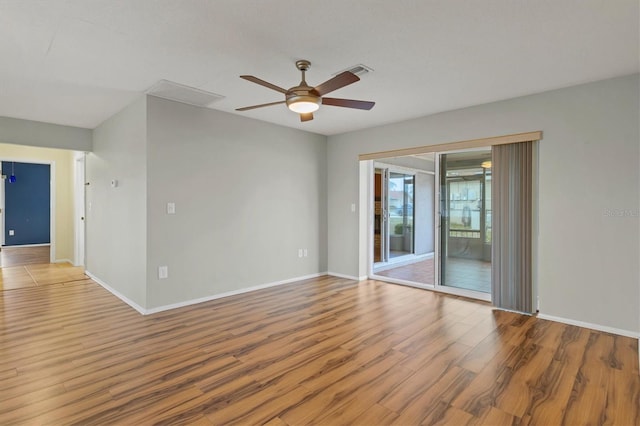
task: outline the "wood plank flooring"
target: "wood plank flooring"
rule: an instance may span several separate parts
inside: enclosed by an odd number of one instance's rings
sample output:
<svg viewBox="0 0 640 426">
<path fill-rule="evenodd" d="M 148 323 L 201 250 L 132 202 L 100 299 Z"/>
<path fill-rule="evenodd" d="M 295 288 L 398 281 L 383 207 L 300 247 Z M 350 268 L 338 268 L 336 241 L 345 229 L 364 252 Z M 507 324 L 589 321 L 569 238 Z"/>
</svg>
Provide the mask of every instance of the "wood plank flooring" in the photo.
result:
<svg viewBox="0 0 640 426">
<path fill-rule="evenodd" d="M 4 267 L 0 269 L 0 291 L 41 286 L 59 283 L 67 283 L 79 280 L 84 280 L 87 278 L 82 267 L 74 267 L 67 263 L 61 263 L 59 264 L 29 264 L 22 266 Z"/>
<path fill-rule="evenodd" d="M 356 282 L 332 277 L 321 277 L 143 317 L 89 279 L 53 283 L 46 286 L 16 289 L 0 293 L 0 424 L 109 424 L 138 425 L 155 424 L 384 425 L 451 424 L 524 425 L 639 424 L 640 383 L 636 340 L 492 309 L 489 305 L 418 289 L 371 281 Z"/>
<path fill-rule="evenodd" d="M 0 251 L 0 267 L 20 266 L 30 264 L 45 264 L 50 262 L 50 246 L 20 247 L 22 246 L 11 246 L 9 247 L 3 247 Z"/>
</svg>

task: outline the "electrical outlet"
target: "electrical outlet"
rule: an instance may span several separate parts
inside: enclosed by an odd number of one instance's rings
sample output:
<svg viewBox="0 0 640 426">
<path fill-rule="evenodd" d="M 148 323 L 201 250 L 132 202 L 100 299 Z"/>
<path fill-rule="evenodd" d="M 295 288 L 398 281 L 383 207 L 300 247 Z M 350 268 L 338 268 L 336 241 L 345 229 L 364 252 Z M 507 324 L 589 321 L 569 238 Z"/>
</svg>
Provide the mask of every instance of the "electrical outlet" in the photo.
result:
<svg viewBox="0 0 640 426">
<path fill-rule="evenodd" d="M 170 202 L 168 203 L 167 204 L 167 214 L 175 214 L 176 212 L 176 207 L 174 202 Z"/>
<path fill-rule="evenodd" d="M 159 266 L 158 271 L 158 278 L 161 279 L 167 279 L 168 277 L 168 266 Z"/>
<path fill-rule="evenodd" d="M 308 256 L 308 250 L 305 248 L 303 251 L 303 256 L 306 257 Z"/>
<path fill-rule="evenodd" d="M 298 249 L 298 257 L 301 258 L 303 257 L 303 251 L 302 249 Z"/>
<path fill-rule="evenodd" d="M 15 231 L 13 230 L 9 230 L 9 236 L 13 236 L 15 235 Z"/>
</svg>

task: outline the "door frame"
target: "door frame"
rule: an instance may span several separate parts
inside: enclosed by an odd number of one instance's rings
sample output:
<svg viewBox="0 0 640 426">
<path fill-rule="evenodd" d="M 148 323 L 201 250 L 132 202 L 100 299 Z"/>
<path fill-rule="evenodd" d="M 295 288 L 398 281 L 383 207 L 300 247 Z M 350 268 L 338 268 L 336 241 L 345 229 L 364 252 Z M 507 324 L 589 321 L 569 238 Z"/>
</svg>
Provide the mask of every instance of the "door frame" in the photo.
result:
<svg viewBox="0 0 640 426">
<path fill-rule="evenodd" d="M 86 257 L 85 252 L 85 224 L 86 220 L 85 209 L 85 174 L 86 154 L 83 152 L 74 152 L 74 229 L 74 253 L 73 266 L 84 266 Z"/>
<path fill-rule="evenodd" d="M 0 157 L 0 162 L 14 162 L 49 165 L 50 167 L 50 183 L 49 187 L 50 201 L 50 233 L 49 237 L 50 241 L 50 263 L 55 263 L 56 257 L 55 233 L 56 217 L 55 213 L 56 205 L 56 164 L 55 160 L 47 160 L 17 157 Z M 2 186 L 2 198 L 0 201 L 0 208 L 2 208 L 2 244 L 4 247 L 5 211 L 5 207 L 4 186 L 7 181 L 3 179 Z"/>
<path fill-rule="evenodd" d="M 2 246 L 4 246 L 5 240 L 5 235 L 4 231 L 5 227 L 5 196 L 4 192 L 5 179 L 2 168 L 2 161 L 0 158 L 0 175 L 2 178 L 0 184 L 0 251 Z"/>
</svg>

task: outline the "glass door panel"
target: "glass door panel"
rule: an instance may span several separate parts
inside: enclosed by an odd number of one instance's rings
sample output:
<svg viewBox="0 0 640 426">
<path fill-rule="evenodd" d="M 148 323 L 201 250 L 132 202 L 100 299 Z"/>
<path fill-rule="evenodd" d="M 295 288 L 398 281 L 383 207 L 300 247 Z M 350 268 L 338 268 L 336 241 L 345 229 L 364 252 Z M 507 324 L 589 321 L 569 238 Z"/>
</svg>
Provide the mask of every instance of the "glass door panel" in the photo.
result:
<svg viewBox="0 0 640 426">
<path fill-rule="evenodd" d="M 414 176 L 401 173 L 391 172 L 389 176 L 388 190 L 389 242 L 389 257 L 392 258 L 414 253 L 414 235 L 413 231 L 414 219 L 413 205 L 414 189 Z"/>
<path fill-rule="evenodd" d="M 491 152 L 488 150 L 445 154 L 440 156 L 440 204 L 441 216 L 440 239 L 440 284 L 442 285 L 489 293 L 491 286 L 491 240 L 490 233 L 491 227 L 490 192 L 490 160 Z"/>
</svg>

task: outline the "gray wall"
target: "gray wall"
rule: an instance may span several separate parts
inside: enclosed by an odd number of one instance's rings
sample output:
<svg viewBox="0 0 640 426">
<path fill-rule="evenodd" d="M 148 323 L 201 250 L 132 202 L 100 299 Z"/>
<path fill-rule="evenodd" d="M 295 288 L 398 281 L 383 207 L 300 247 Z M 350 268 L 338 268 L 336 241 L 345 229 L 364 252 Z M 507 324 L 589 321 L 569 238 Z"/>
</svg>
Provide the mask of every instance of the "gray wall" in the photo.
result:
<svg viewBox="0 0 640 426">
<path fill-rule="evenodd" d="M 148 235 L 148 307 L 153 308 L 237 290 L 249 287 L 327 271 L 326 251 L 326 137 L 270 124 L 208 109 L 198 108 L 149 96 L 148 101 Z M 157 267 L 161 265 L 169 266 L 169 279 L 158 280 Z M 176 202 L 176 215 L 166 215 L 166 202 Z M 308 249 L 308 258 L 298 258 L 299 248 Z"/>
<path fill-rule="evenodd" d="M 366 275 L 359 246 L 358 216 L 350 213 L 348 206 L 359 199 L 359 154 L 531 131 L 542 130 L 545 136 L 540 144 L 539 169 L 538 265 L 535 271 L 539 282 L 540 312 L 547 315 L 637 332 L 639 291 L 639 172 L 639 79 L 638 74 L 444 113 L 395 124 L 328 137 L 328 253 L 329 271 L 350 276 Z M 615 217 L 615 212 L 623 212 L 621 217 Z"/>
<path fill-rule="evenodd" d="M 144 96 L 93 130 L 93 152 L 86 156 L 86 179 L 90 184 L 86 189 L 86 270 L 142 308 L 146 307 L 146 276 L 147 250 L 146 246 L 147 220 L 146 200 L 147 192 L 146 116 L 147 112 Z M 110 186 L 113 179 L 118 179 L 118 186 L 114 188 Z"/>
<path fill-rule="evenodd" d="M 90 151 L 92 148 L 92 131 L 89 129 L 85 129 L 27 120 L 5 117 L 0 117 L 0 140 L 4 143 L 51 148 L 58 148 L 82 151 Z"/>
</svg>

